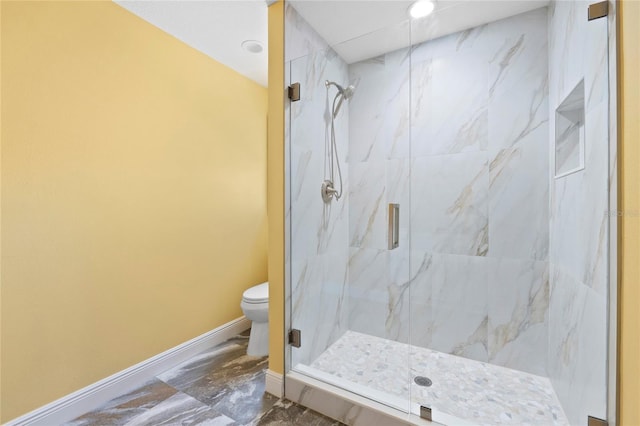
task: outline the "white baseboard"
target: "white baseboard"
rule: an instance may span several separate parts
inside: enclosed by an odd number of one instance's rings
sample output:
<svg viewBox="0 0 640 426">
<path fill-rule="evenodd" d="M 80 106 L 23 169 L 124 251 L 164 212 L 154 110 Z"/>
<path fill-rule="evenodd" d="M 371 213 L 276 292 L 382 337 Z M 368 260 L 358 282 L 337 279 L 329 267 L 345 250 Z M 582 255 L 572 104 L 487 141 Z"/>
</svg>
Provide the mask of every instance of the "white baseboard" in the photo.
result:
<svg viewBox="0 0 640 426">
<path fill-rule="evenodd" d="M 284 396 L 284 384 L 283 375 L 279 373 L 274 372 L 268 368 L 265 375 L 265 391 L 270 394 L 280 398 Z"/>
<path fill-rule="evenodd" d="M 62 424 L 99 407 L 113 398 L 126 394 L 157 375 L 178 365 L 199 353 L 213 347 L 251 327 L 251 321 L 243 316 L 215 329 L 157 355 L 46 405 L 13 420 L 7 423 L 6 426 L 38 425 L 47 426 Z"/>
</svg>

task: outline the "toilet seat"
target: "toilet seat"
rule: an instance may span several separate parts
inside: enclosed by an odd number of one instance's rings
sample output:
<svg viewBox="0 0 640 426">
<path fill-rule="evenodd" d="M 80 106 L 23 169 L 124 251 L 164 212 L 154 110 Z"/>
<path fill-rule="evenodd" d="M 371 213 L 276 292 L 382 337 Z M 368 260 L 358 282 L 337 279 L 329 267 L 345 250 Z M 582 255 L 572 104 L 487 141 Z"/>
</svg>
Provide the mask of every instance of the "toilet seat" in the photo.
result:
<svg viewBox="0 0 640 426">
<path fill-rule="evenodd" d="M 257 285 L 246 290 L 243 294 L 242 301 L 249 304 L 260 304 L 268 302 L 268 294 L 269 290 L 267 282 Z"/>
</svg>

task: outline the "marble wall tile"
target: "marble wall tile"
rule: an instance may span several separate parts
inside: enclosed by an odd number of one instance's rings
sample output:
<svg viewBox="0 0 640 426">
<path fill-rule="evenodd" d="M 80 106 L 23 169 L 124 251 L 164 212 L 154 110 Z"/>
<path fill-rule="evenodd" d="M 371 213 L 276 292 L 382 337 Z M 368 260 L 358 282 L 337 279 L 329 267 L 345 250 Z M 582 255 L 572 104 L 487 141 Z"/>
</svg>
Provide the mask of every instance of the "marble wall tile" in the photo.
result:
<svg viewBox="0 0 640 426">
<path fill-rule="evenodd" d="M 599 107 L 587 113 L 585 120 L 585 168 L 581 171 L 552 181 L 550 254 L 552 260 L 562 266 L 575 278 L 602 295 L 607 295 L 607 270 L 608 218 L 606 214 L 608 207 L 608 107 L 606 102 L 602 102 Z"/>
<path fill-rule="evenodd" d="M 387 280 L 388 282 L 388 293 L 387 312 L 385 324 L 386 338 L 399 342 L 408 343 L 411 331 L 410 326 L 411 281 L 410 278 L 410 251 L 404 247 L 400 247 L 387 252 L 388 262 Z"/>
<path fill-rule="evenodd" d="M 349 149 L 349 162 L 378 161 L 393 158 L 409 158 L 409 94 L 410 84 L 409 49 L 401 49 L 382 56 L 350 65 L 349 70 L 349 82 L 356 87 L 354 95 L 350 102 L 350 110 L 355 112 L 350 114 Z"/>
<path fill-rule="evenodd" d="M 349 263 L 349 329 L 401 342 L 407 342 L 409 337 L 409 303 L 410 299 L 409 266 L 409 251 L 396 249 L 392 251 L 363 248 L 352 248 Z"/>
<path fill-rule="evenodd" d="M 548 251 L 548 116 L 547 9 L 534 11 L 417 45 L 411 50 L 410 117 L 396 116 L 394 120 L 411 121 L 410 165 L 405 160 L 393 162 L 387 141 L 392 139 L 387 118 L 389 111 L 404 110 L 406 94 L 390 99 L 389 88 L 395 93 L 405 90 L 394 73 L 406 74 L 406 69 L 389 54 L 349 66 L 350 80 L 357 83 L 358 89 L 350 107 L 349 128 L 350 202 L 350 243 L 352 247 L 386 249 L 386 203 L 399 202 L 401 206 L 401 228 L 406 222 L 411 226 L 401 231 L 401 242 L 409 241 L 409 253 L 398 257 L 411 258 L 410 269 L 403 266 L 398 270 L 409 277 L 411 342 L 424 346 L 439 344 L 439 349 L 488 360 L 488 306 L 454 320 L 461 330 L 449 331 L 444 308 L 434 312 L 448 296 L 457 294 L 458 287 L 443 288 L 437 302 L 434 276 L 445 275 L 446 266 L 434 267 L 434 259 L 449 254 L 454 258 L 494 256 L 518 259 L 526 264 L 546 260 Z M 392 260 L 388 257 L 376 267 L 378 275 L 357 288 L 375 288 L 380 297 L 375 308 L 359 299 L 357 311 L 369 308 L 372 313 L 351 313 L 350 329 L 383 337 L 391 332 L 377 319 L 384 315 L 383 302 L 397 304 L 401 297 L 393 297 L 395 293 L 408 294 L 404 286 L 389 276 Z M 533 340 L 539 339 L 540 326 L 532 328 L 526 338 L 515 339 L 495 360 L 516 365 L 515 354 L 526 354 Z M 521 361 L 527 371 L 539 371 L 546 362 L 546 350 L 532 351 L 542 357 L 532 360 L 523 355 Z M 463 278 L 474 271 L 474 258 L 449 267 L 462 275 L 460 286 L 468 285 Z M 489 283 L 485 266 L 481 280 L 484 284 L 482 300 L 486 303 Z M 530 280 L 524 287 L 534 289 L 543 276 L 526 275 Z M 392 310 L 401 319 L 405 308 Z M 350 265 L 350 290 L 354 283 Z M 467 342 L 468 338 L 475 339 L 476 346 Z M 388 277 L 386 284 L 381 277 L 384 272 Z"/>
<path fill-rule="evenodd" d="M 585 45 L 588 46 L 589 54 L 585 56 L 584 70 L 586 87 L 585 86 L 586 109 L 588 112 L 597 107 L 603 102 L 608 101 L 609 85 L 609 71 L 608 56 L 609 52 L 608 41 L 608 22 L 604 19 L 600 19 L 589 22 L 586 28 L 587 33 Z"/>
<path fill-rule="evenodd" d="M 530 140 L 533 133 L 537 134 L 540 145 L 546 145 L 547 135 L 540 139 L 541 132 L 535 132 L 540 130 L 546 133 L 548 129 L 549 116 L 547 92 L 548 88 L 546 74 L 541 70 L 539 79 L 524 80 L 519 84 L 504 92 L 493 93 L 489 101 L 488 111 L 489 117 L 489 147 L 493 150 L 511 147 L 524 140 Z"/>
<path fill-rule="evenodd" d="M 547 367 L 549 290 L 548 262 L 501 259 L 490 259 L 488 279 L 488 338 L 489 362 L 530 373 L 546 376 Z"/>
<path fill-rule="evenodd" d="M 427 61 L 420 62 L 412 69 L 412 94 L 426 92 L 412 97 L 411 148 L 412 157 L 485 150 L 488 143 L 488 63 L 486 55 L 482 55 L 482 50 L 469 49 L 449 56 L 434 57 Z"/>
<path fill-rule="evenodd" d="M 488 206 L 489 168 L 486 152 L 472 152 L 444 156 L 420 157 L 413 160 L 411 183 L 411 201 L 412 205 L 411 218 L 412 248 L 438 253 L 461 254 L 475 256 L 486 256 L 489 247 L 488 234 Z"/>
<path fill-rule="evenodd" d="M 549 182 L 545 177 L 549 175 L 548 146 L 546 139 L 548 134 L 546 126 L 537 129 L 516 145 L 512 147 L 489 151 L 490 158 L 489 175 L 490 173 L 488 220 L 488 235 L 489 245 L 488 256 L 499 258 L 546 260 L 548 256 L 549 240 Z"/>
<path fill-rule="evenodd" d="M 320 195 L 320 187 L 323 181 L 329 178 L 331 133 L 331 105 L 336 93 L 335 87 L 326 88 L 325 81 L 329 80 L 345 86 L 348 82 L 348 66 L 288 3 L 286 7 L 285 20 L 286 42 L 285 51 L 290 71 L 289 82 L 301 82 L 301 100 L 289 104 L 287 143 L 290 161 L 289 176 L 290 192 L 289 235 L 291 295 L 289 295 L 291 326 L 301 330 L 305 344 L 300 348 L 291 350 L 291 365 L 308 364 L 346 331 L 348 325 L 347 270 L 349 255 L 349 167 L 347 163 L 349 144 L 349 102 L 344 104 L 334 121 L 337 153 L 342 174 L 342 197 L 325 204 Z M 340 190 L 340 180 L 336 168 L 334 178 L 336 187 Z"/>
<path fill-rule="evenodd" d="M 584 130 L 585 140 L 585 168 L 576 173 L 556 179 L 551 175 L 550 196 L 550 241 L 549 250 L 551 295 L 550 300 L 549 375 L 571 424 L 584 424 L 587 415 L 606 419 L 607 326 L 608 270 L 608 219 L 605 213 L 608 208 L 609 151 L 607 33 L 607 20 L 586 21 L 585 15 L 588 3 L 583 1 L 552 2 L 549 15 L 550 105 L 550 145 L 554 145 L 555 109 L 580 81 L 584 80 L 586 107 Z M 549 161 L 554 164 L 553 151 Z"/>
<path fill-rule="evenodd" d="M 352 248 L 349 260 L 349 329 L 381 337 L 387 337 L 386 325 L 389 312 L 389 291 L 388 272 L 389 268 L 387 250 L 368 248 Z"/>
<path fill-rule="evenodd" d="M 350 114 L 349 163 L 368 161 L 379 161 L 386 158 L 387 148 L 385 121 L 380 115 L 381 106 L 387 103 L 386 81 L 395 70 L 389 70 L 384 55 L 349 66 L 349 82 L 357 82 L 357 91 L 350 103 L 351 109 L 354 111 Z"/>
<path fill-rule="evenodd" d="M 350 163 L 349 168 L 350 172 L 349 217 L 350 246 L 383 249 L 387 249 L 387 214 L 385 161 L 376 161 L 357 163 Z"/>
<path fill-rule="evenodd" d="M 549 94 L 551 107 L 555 109 L 584 76 L 587 33 L 587 28 L 590 24 L 585 17 L 589 2 L 582 0 L 571 0 L 554 2 L 550 3 L 549 24 L 549 36 L 550 90 Z M 586 81 L 585 87 L 590 87 Z"/>
<path fill-rule="evenodd" d="M 559 399 L 571 424 L 584 424 L 588 415 L 600 418 L 606 418 L 606 359 L 607 347 L 602 343 L 606 342 L 606 299 L 574 279 L 559 266 L 551 264 L 550 328 L 549 341 L 549 375 Z"/>
<path fill-rule="evenodd" d="M 399 224 L 400 231 L 399 244 L 400 250 L 409 250 L 410 246 L 411 212 L 410 196 L 411 170 L 411 161 L 408 159 L 392 159 L 385 162 L 386 182 L 386 204 L 390 203 L 399 204 L 400 213 Z M 388 205 L 387 208 L 387 216 L 388 214 Z"/>
<path fill-rule="evenodd" d="M 298 363 L 309 364 L 346 331 L 348 326 L 349 302 L 347 291 L 348 268 L 348 250 L 343 250 L 331 254 L 310 257 L 306 259 L 294 260 L 292 264 L 292 327 L 299 329 L 305 337 L 305 343 L 299 348 L 292 348 L 291 358 L 293 367 Z"/>
<path fill-rule="evenodd" d="M 348 105 L 345 105 L 335 122 L 336 142 L 341 163 L 343 195 L 340 201 L 325 204 L 319 194 L 319 187 L 324 180 L 329 177 L 328 169 L 329 159 L 327 155 L 330 141 L 330 120 L 328 115 L 329 103 L 333 98 L 333 91 L 328 91 L 325 85 L 325 79 L 341 81 L 348 75 L 346 65 L 333 51 L 319 51 L 291 62 L 291 80 L 302 82 L 301 100 L 291 104 L 291 138 L 290 142 L 291 162 L 291 234 L 292 251 L 299 255 L 306 256 L 329 253 L 347 247 L 348 229 L 348 185 L 349 171 L 346 162 L 348 147 Z M 336 172 L 336 186 L 339 179 Z"/>
<path fill-rule="evenodd" d="M 410 345 L 427 348 L 431 348 L 433 333 L 433 281 L 432 277 L 433 267 L 433 256 L 431 253 L 414 250 L 411 254 L 410 274 L 411 278 L 410 296 L 411 300 L 410 305 Z"/>
<path fill-rule="evenodd" d="M 329 47 L 326 41 L 310 26 L 306 20 L 299 15 L 290 1 L 285 3 L 285 62 L 291 61 L 298 58 L 305 56 L 313 52 L 326 49 Z"/>
<path fill-rule="evenodd" d="M 416 64 L 424 61 L 428 61 L 435 57 L 449 56 L 457 53 L 461 53 L 469 49 L 485 49 L 488 43 L 487 38 L 489 33 L 487 24 L 481 26 L 475 27 L 456 33 L 430 40 L 413 46 L 411 56 L 412 64 Z M 416 39 L 419 35 L 429 31 L 429 27 L 433 25 L 433 22 L 429 20 L 416 20 L 411 23 L 412 29 L 412 39 Z"/>
<path fill-rule="evenodd" d="M 488 24 L 487 50 L 489 51 L 489 90 L 491 96 L 502 94 L 508 91 L 516 90 L 528 82 L 535 82 L 534 86 L 539 85 L 541 81 L 546 81 L 548 72 L 548 36 L 547 26 L 548 12 L 546 6 L 529 12 Z"/>
<path fill-rule="evenodd" d="M 433 317 L 432 342 L 431 348 L 439 351 L 485 362 L 488 360 L 487 342 L 488 322 L 488 272 L 489 266 L 487 258 L 472 256 L 461 256 L 438 254 L 433 254 L 431 266 L 427 272 L 428 278 L 432 283 L 432 313 Z"/>
</svg>

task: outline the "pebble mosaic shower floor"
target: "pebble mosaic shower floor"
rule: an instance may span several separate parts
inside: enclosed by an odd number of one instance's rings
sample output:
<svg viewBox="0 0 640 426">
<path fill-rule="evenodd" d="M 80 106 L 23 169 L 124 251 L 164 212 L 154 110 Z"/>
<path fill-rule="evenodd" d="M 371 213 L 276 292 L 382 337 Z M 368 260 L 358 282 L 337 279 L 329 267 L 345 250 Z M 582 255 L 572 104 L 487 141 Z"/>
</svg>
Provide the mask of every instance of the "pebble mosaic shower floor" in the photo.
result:
<svg viewBox="0 0 640 426">
<path fill-rule="evenodd" d="M 310 367 L 351 382 L 406 399 L 411 395 L 411 401 L 429 406 L 433 409 L 477 424 L 496 425 L 565 425 L 569 424 L 549 379 L 543 377 L 410 345 L 351 331 L 347 332 L 317 358 Z M 430 387 L 417 386 L 412 380 L 417 376 L 429 377 L 433 383 Z M 412 369 L 409 373 L 409 360 Z"/>
</svg>

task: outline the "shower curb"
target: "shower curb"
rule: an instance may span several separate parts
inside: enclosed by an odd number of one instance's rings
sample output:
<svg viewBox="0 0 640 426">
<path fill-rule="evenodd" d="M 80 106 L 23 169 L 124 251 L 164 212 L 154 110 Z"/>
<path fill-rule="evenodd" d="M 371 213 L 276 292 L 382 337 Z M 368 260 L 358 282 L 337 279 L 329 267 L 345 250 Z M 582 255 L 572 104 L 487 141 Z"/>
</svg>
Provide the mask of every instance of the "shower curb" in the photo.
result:
<svg viewBox="0 0 640 426">
<path fill-rule="evenodd" d="M 377 424 L 383 424 L 387 426 L 426 425 L 439 425 L 443 423 L 431 422 L 373 401 L 345 390 L 332 386 L 297 372 L 288 372 L 285 377 L 285 397 L 290 400 L 348 425 L 353 426 L 367 426 Z"/>
</svg>

